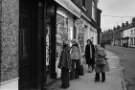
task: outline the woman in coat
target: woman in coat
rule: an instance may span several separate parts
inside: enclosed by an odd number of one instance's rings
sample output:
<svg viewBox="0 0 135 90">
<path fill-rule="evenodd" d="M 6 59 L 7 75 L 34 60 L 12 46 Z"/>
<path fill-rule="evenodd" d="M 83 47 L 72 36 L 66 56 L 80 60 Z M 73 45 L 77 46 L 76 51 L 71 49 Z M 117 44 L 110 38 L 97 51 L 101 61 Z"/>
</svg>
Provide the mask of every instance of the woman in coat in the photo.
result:
<svg viewBox="0 0 135 90">
<path fill-rule="evenodd" d="M 97 83 L 100 79 L 100 73 L 102 76 L 102 82 L 104 82 L 106 78 L 106 76 L 105 72 L 107 71 L 107 66 L 106 68 L 107 63 L 106 59 L 107 61 L 106 56 L 106 54 L 104 50 L 104 48 L 102 48 L 102 47 L 98 45 L 96 48 L 95 57 L 96 58 L 95 63 L 95 72 L 96 72 L 95 76 L 95 80 Z"/>
<path fill-rule="evenodd" d="M 91 72 L 91 68 L 90 70 L 91 67 L 93 72 L 95 61 L 95 48 L 90 39 L 88 39 L 87 42 L 87 44 L 85 48 L 85 54 L 86 64 L 88 64 L 88 71 Z"/>
<path fill-rule="evenodd" d="M 69 44 L 65 44 L 64 42 L 63 47 L 63 49 L 61 53 L 59 64 L 58 66 L 61 70 L 61 79 L 62 83 L 61 87 L 64 88 L 68 88 L 69 86 L 69 72 L 71 69 L 71 64 L 70 53 L 70 49 L 68 45 Z"/>
<path fill-rule="evenodd" d="M 72 67 L 71 76 L 72 74 L 71 79 L 77 78 L 75 79 L 79 78 L 79 69 L 78 69 L 80 64 L 81 54 L 79 46 L 77 43 L 74 43 L 71 48 L 70 53 L 70 57 L 72 61 Z"/>
</svg>

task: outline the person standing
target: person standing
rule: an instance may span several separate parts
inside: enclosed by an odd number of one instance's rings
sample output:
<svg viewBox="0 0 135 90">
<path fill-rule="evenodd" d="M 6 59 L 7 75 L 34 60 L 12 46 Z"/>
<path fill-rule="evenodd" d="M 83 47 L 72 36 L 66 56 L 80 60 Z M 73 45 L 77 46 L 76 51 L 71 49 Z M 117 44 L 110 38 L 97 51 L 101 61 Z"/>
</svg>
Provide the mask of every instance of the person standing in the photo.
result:
<svg viewBox="0 0 135 90">
<path fill-rule="evenodd" d="M 80 64 L 81 54 L 79 46 L 76 42 L 72 45 L 70 52 L 70 56 L 72 61 L 72 66 L 71 75 L 71 79 L 77 78 L 75 79 L 79 78 L 79 69 L 78 69 Z"/>
<path fill-rule="evenodd" d="M 68 88 L 69 86 L 69 72 L 71 69 L 71 64 L 70 53 L 70 49 L 67 43 L 63 43 L 63 49 L 61 53 L 60 60 L 58 66 L 61 70 L 61 79 L 62 83 L 61 88 Z"/>
<path fill-rule="evenodd" d="M 95 48 L 90 39 L 88 39 L 87 42 L 87 44 L 85 48 L 85 54 L 86 64 L 88 64 L 88 71 L 91 72 L 93 71 L 95 62 L 95 55 L 94 57 L 95 53 Z"/>
<path fill-rule="evenodd" d="M 101 75 L 102 78 L 102 82 L 105 82 L 106 77 L 105 72 L 106 72 L 108 68 L 107 65 L 107 61 L 106 54 L 104 50 L 104 48 L 99 45 L 96 47 L 96 51 L 95 55 L 96 59 L 95 64 L 95 73 L 96 71 L 95 78 L 95 82 L 101 81 L 100 80 L 100 73 L 102 76 Z"/>
</svg>

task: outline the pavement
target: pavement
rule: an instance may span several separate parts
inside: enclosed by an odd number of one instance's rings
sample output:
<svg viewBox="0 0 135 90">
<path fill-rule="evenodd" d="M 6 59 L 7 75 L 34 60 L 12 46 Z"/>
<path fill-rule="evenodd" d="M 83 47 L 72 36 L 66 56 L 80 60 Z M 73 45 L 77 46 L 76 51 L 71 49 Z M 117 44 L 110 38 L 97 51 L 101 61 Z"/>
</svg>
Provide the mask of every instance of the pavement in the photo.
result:
<svg viewBox="0 0 135 90">
<path fill-rule="evenodd" d="M 0 85 L 0 90 L 18 90 L 18 78 L 14 79 L 13 79 L 5 82 Z"/>
<path fill-rule="evenodd" d="M 111 52 L 107 51 L 106 50 L 108 61 L 108 62 L 110 70 L 107 72 L 106 73 L 106 82 L 102 83 L 103 82 L 96 82 L 94 81 L 95 73 L 96 72 L 90 73 L 87 72 L 87 67 L 84 63 L 84 72 L 85 72 L 84 76 L 80 76 L 79 79 L 75 80 L 71 80 L 70 83 L 70 87 L 67 89 L 62 89 L 60 88 L 61 84 L 61 83 L 60 79 L 57 83 L 55 83 L 49 87 L 48 88 L 47 90 L 127 90 L 125 86 L 126 86 L 125 83 L 124 79 L 123 78 L 123 72 L 121 72 L 125 69 L 124 68 L 120 66 L 119 61 L 120 60 L 118 56 Z"/>
<path fill-rule="evenodd" d="M 106 82 L 102 83 L 103 82 L 95 82 L 94 79 L 95 76 L 95 72 L 91 73 L 88 73 L 87 71 L 87 67 L 85 63 L 84 66 L 84 73 L 85 71 L 84 75 L 79 77 L 79 79 L 75 80 L 71 80 L 70 83 L 70 87 L 67 89 L 62 89 L 60 88 L 61 84 L 61 81 L 59 80 L 54 83 L 52 83 L 54 84 L 47 87 L 48 89 L 46 90 L 126 90 L 125 85 L 124 78 L 123 80 L 123 75 L 122 71 L 124 68 L 119 65 L 119 57 L 111 52 L 107 51 L 106 50 L 109 65 L 110 69 L 107 73 L 106 71 Z M 14 80 L 7 82 L 9 83 L 3 84 L 1 87 L 0 85 L 0 90 L 18 90 L 18 80 L 16 79 Z"/>
</svg>

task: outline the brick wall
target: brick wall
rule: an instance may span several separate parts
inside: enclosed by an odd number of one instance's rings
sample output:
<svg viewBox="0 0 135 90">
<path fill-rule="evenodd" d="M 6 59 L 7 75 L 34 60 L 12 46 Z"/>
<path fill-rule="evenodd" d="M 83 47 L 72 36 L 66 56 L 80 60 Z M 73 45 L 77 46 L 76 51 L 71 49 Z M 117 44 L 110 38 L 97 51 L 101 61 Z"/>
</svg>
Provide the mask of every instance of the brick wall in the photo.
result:
<svg viewBox="0 0 135 90">
<path fill-rule="evenodd" d="M 90 19 L 92 15 L 92 0 L 86 0 L 86 8 L 87 12 L 86 10 L 86 14 Z"/>
<path fill-rule="evenodd" d="M 76 4 L 79 8 L 82 8 L 82 0 L 72 0 L 72 2 Z"/>
<path fill-rule="evenodd" d="M 82 8 L 83 7 L 82 0 L 72 0 L 81 10 L 84 11 L 85 14 L 90 18 L 91 18 L 91 15 L 92 15 L 92 0 L 85 0 L 85 9 Z M 86 10 L 85 10 L 86 9 Z"/>
<path fill-rule="evenodd" d="M 0 56 L 2 64 L 1 65 L 1 80 L 3 81 L 15 78 L 16 77 L 18 77 L 18 53 L 19 55 L 18 50 L 18 43 L 19 37 L 18 39 L 19 17 L 19 0 L 2 0 L 2 15 L 1 20 L 2 18 L 1 31 L 1 43 L 0 41 L 1 45 L 1 58 Z"/>
</svg>

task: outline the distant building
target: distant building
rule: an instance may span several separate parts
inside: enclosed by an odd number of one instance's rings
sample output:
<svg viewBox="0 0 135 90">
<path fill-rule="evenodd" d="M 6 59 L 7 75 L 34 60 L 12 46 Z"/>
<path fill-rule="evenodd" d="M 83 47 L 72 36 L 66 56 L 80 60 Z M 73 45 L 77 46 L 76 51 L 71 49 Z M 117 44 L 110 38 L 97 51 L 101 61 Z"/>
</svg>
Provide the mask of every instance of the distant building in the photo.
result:
<svg viewBox="0 0 135 90">
<path fill-rule="evenodd" d="M 110 35 L 110 30 L 106 30 L 108 31 L 102 33 L 102 39 L 106 42 L 108 42 L 108 40 L 111 44 L 119 46 L 130 47 L 135 47 L 135 18 L 133 18 L 131 23 L 127 23 L 129 22 L 127 20 L 126 23 L 122 23 L 122 25 L 120 26 L 115 27 L 112 29 L 112 33 Z M 108 38 L 111 37 L 113 38 Z"/>
</svg>

